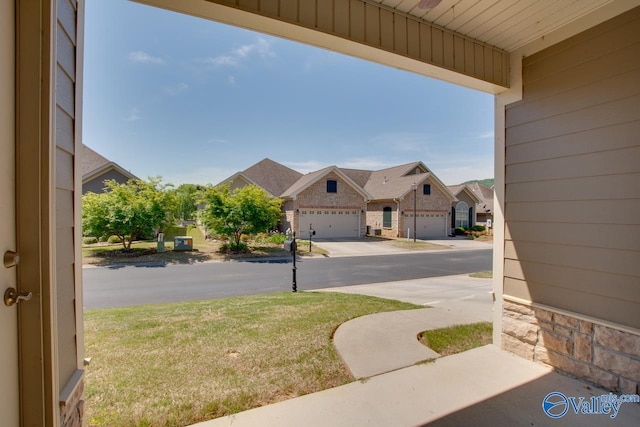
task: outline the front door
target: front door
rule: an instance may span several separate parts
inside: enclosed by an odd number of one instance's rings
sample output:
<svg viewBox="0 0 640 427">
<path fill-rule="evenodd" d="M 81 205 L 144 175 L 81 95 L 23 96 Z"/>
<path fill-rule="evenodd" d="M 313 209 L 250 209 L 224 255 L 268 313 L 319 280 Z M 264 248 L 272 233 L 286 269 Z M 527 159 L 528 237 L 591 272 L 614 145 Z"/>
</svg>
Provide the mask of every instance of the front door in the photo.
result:
<svg viewBox="0 0 640 427">
<path fill-rule="evenodd" d="M 16 267 L 5 267 L 3 260 L 5 252 L 16 250 L 15 195 L 15 86 L 14 82 L 15 64 L 15 44 L 14 1 L 3 0 L 0 4 L 0 295 L 4 296 L 6 289 L 16 287 Z M 0 365 L 3 369 L 0 387 L 0 426 L 19 426 L 19 397 L 17 315 L 17 306 L 6 306 L 3 300 L 0 304 Z"/>
</svg>

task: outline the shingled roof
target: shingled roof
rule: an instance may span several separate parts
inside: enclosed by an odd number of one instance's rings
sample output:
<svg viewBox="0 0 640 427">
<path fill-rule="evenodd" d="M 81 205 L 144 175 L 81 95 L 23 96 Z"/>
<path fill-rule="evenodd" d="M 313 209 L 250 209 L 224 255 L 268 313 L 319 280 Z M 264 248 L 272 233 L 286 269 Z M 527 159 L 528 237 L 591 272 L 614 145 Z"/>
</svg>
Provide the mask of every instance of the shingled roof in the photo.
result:
<svg viewBox="0 0 640 427">
<path fill-rule="evenodd" d="M 471 190 L 480 200 L 478 204 L 478 212 L 493 213 L 493 207 L 494 193 L 493 189 L 486 186 L 477 182 L 473 182 L 468 185 Z"/>
<path fill-rule="evenodd" d="M 341 168 L 333 165 L 304 175 L 270 159 L 266 158 L 246 169 L 233 175 L 219 184 L 224 184 L 240 178 L 249 183 L 254 184 L 264 189 L 274 196 L 287 198 L 296 196 L 299 192 L 315 182 L 323 176 L 333 171 L 342 177 L 370 200 L 384 200 L 401 198 L 410 192 L 413 184 L 420 185 L 429 178 L 434 183 L 454 201 L 455 197 L 449 190 L 421 161 L 408 163 L 376 171 Z"/>
<path fill-rule="evenodd" d="M 83 177 L 101 168 L 110 163 L 110 161 L 92 149 L 87 146 L 83 144 L 82 147 L 82 157 L 81 168 Z"/>
<path fill-rule="evenodd" d="M 413 184 L 420 185 L 429 178 L 447 194 L 452 200 L 456 198 L 452 195 L 449 190 L 422 162 L 418 161 L 400 165 L 372 172 L 364 188 L 371 195 L 374 200 L 385 200 L 402 198 L 411 191 Z"/>
<path fill-rule="evenodd" d="M 459 184 L 461 185 L 448 186 L 448 189 L 457 197 L 461 192 L 466 191 L 469 196 L 473 199 L 475 203 L 479 203 L 480 202 L 480 198 L 472 191 L 468 184 Z"/>
<path fill-rule="evenodd" d="M 81 167 L 83 182 L 90 180 L 112 169 L 116 170 L 130 179 L 139 179 L 130 172 L 126 170 L 116 163 L 109 160 L 84 144 L 83 143 L 82 148 Z"/>
<path fill-rule="evenodd" d="M 343 170 L 335 166 L 330 166 L 325 168 L 305 175 L 295 182 L 292 186 L 282 193 L 281 197 L 290 198 L 296 197 L 298 193 L 314 183 L 329 173 L 333 172 L 339 176 L 357 191 L 367 198 L 370 198 L 370 196 L 361 185 L 356 182 Z"/>
<path fill-rule="evenodd" d="M 294 170 L 272 160 L 268 158 L 266 158 L 241 172 L 241 174 L 249 178 L 252 182 L 261 187 L 270 193 L 275 196 L 280 196 L 290 187 L 304 175 Z"/>
</svg>

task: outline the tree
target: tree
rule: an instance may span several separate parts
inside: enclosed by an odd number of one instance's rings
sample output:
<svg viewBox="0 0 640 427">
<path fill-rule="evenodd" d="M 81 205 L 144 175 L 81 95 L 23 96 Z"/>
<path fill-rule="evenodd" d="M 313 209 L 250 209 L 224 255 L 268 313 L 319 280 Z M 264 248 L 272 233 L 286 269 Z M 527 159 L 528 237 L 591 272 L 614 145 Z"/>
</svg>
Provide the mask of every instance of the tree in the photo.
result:
<svg viewBox="0 0 640 427">
<path fill-rule="evenodd" d="M 209 187 L 202 192 L 202 201 L 206 206 L 199 216 L 206 227 L 212 229 L 215 233 L 227 236 L 232 240 L 235 252 L 239 251 L 242 234 L 252 234 L 269 231 L 276 226 L 282 215 L 281 210 L 282 200 L 271 197 L 267 192 L 256 186 L 250 185 L 231 191 L 228 186 L 216 187 Z"/>
<path fill-rule="evenodd" d="M 118 236 L 121 240 L 125 250 L 129 250 L 135 237 L 139 235 L 152 235 L 155 230 L 166 224 L 168 217 L 167 213 L 172 209 L 171 199 L 167 194 L 159 178 L 151 178 L 147 181 L 139 180 L 131 180 L 124 184 L 120 184 L 113 180 L 105 181 L 105 193 L 97 194 L 90 192 L 82 196 L 82 218 L 83 234 L 106 238 L 112 235 Z"/>
<path fill-rule="evenodd" d="M 199 190 L 199 186 L 192 184 L 182 184 L 174 189 L 167 191 L 175 201 L 173 215 L 176 220 L 191 220 L 195 219 L 195 214 L 197 210 L 197 194 Z"/>
</svg>

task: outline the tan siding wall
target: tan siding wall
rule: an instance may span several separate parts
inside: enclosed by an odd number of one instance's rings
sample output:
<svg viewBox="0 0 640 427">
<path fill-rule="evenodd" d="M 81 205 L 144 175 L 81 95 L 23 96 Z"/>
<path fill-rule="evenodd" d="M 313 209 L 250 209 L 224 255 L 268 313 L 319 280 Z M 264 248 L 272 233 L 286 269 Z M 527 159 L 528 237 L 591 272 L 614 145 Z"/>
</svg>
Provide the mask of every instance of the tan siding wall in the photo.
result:
<svg viewBox="0 0 640 427">
<path fill-rule="evenodd" d="M 640 268 L 637 261 L 640 257 L 640 127 L 640 7 L 621 16 L 523 60 L 523 100 L 508 107 L 506 113 L 505 280 L 504 294 L 640 329 Z"/>
</svg>

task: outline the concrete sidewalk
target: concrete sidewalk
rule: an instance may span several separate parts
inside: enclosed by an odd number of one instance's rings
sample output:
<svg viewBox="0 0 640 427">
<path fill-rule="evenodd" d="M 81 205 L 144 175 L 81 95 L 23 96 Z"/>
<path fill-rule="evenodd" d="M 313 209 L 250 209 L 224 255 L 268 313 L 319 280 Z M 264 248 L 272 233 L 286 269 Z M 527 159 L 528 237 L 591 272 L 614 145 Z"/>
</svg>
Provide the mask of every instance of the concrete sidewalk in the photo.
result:
<svg viewBox="0 0 640 427">
<path fill-rule="evenodd" d="M 616 418 L 611 420 L 607 415 L 574 414 L 571 409 L 560 419 L 549 418 L 542 410 L 542 401 L 548 393 L 556 391 L 568 396 L 588 398 L 608 393 L 554 372 L 550 369 L 505 352 L 490 345 L 455 355 L 441 358 L 432 363 L 409 367 L 332 389 L 296 398 L 229 416 L 197 424 L 198 427 L 220 427 L 224 426 L 245 427 L 283 427 L 420 426 L 520 426 L 600 426 L 604 425 L 635 426 L 640 425 L 640 404 L 623 403 Z"/>
<path fill-rule="evenodd" d="M 459 294 L 446 307 L 430 308 L 374 314 L 354 319 L 341 325 L 334 335 L 334 345 L 357 381 L 342 386 L 236 414 L 197 424 L 198 427 L 247 426 L 304 426 L 309 427 L 332 426 L 466 426 L 495 426 L 536 425 L 562 426 L 640 425 L 640 404 L 623 403 L 615 420 L 605 414 L 593 415 L 575 414 L 567 403 L 568 411 L 561 419 L 551 419 L 542 409 L 543 399 L 553 391 L 572 397 L 588 399 L 608 393 L 580 381 L 555 373 L 549 368 L 526 360 L 490 345 L 444 358 L 418 342 L 417 333 L 454 324 L 478 322 L 490 318 L 492 306 L 476 302 L 471 313 L 458 309 L 466 297 Z M 327 289 L 323 291 L 360 293 L 391 298 L 422 304 L 425 299 L 431 299 L 434 280 L 467 292 L 479 285 L 486 290 L 491 279 L 474 279 L 467 276 L 450 276 L 441 278 Z"/>
</svg>

